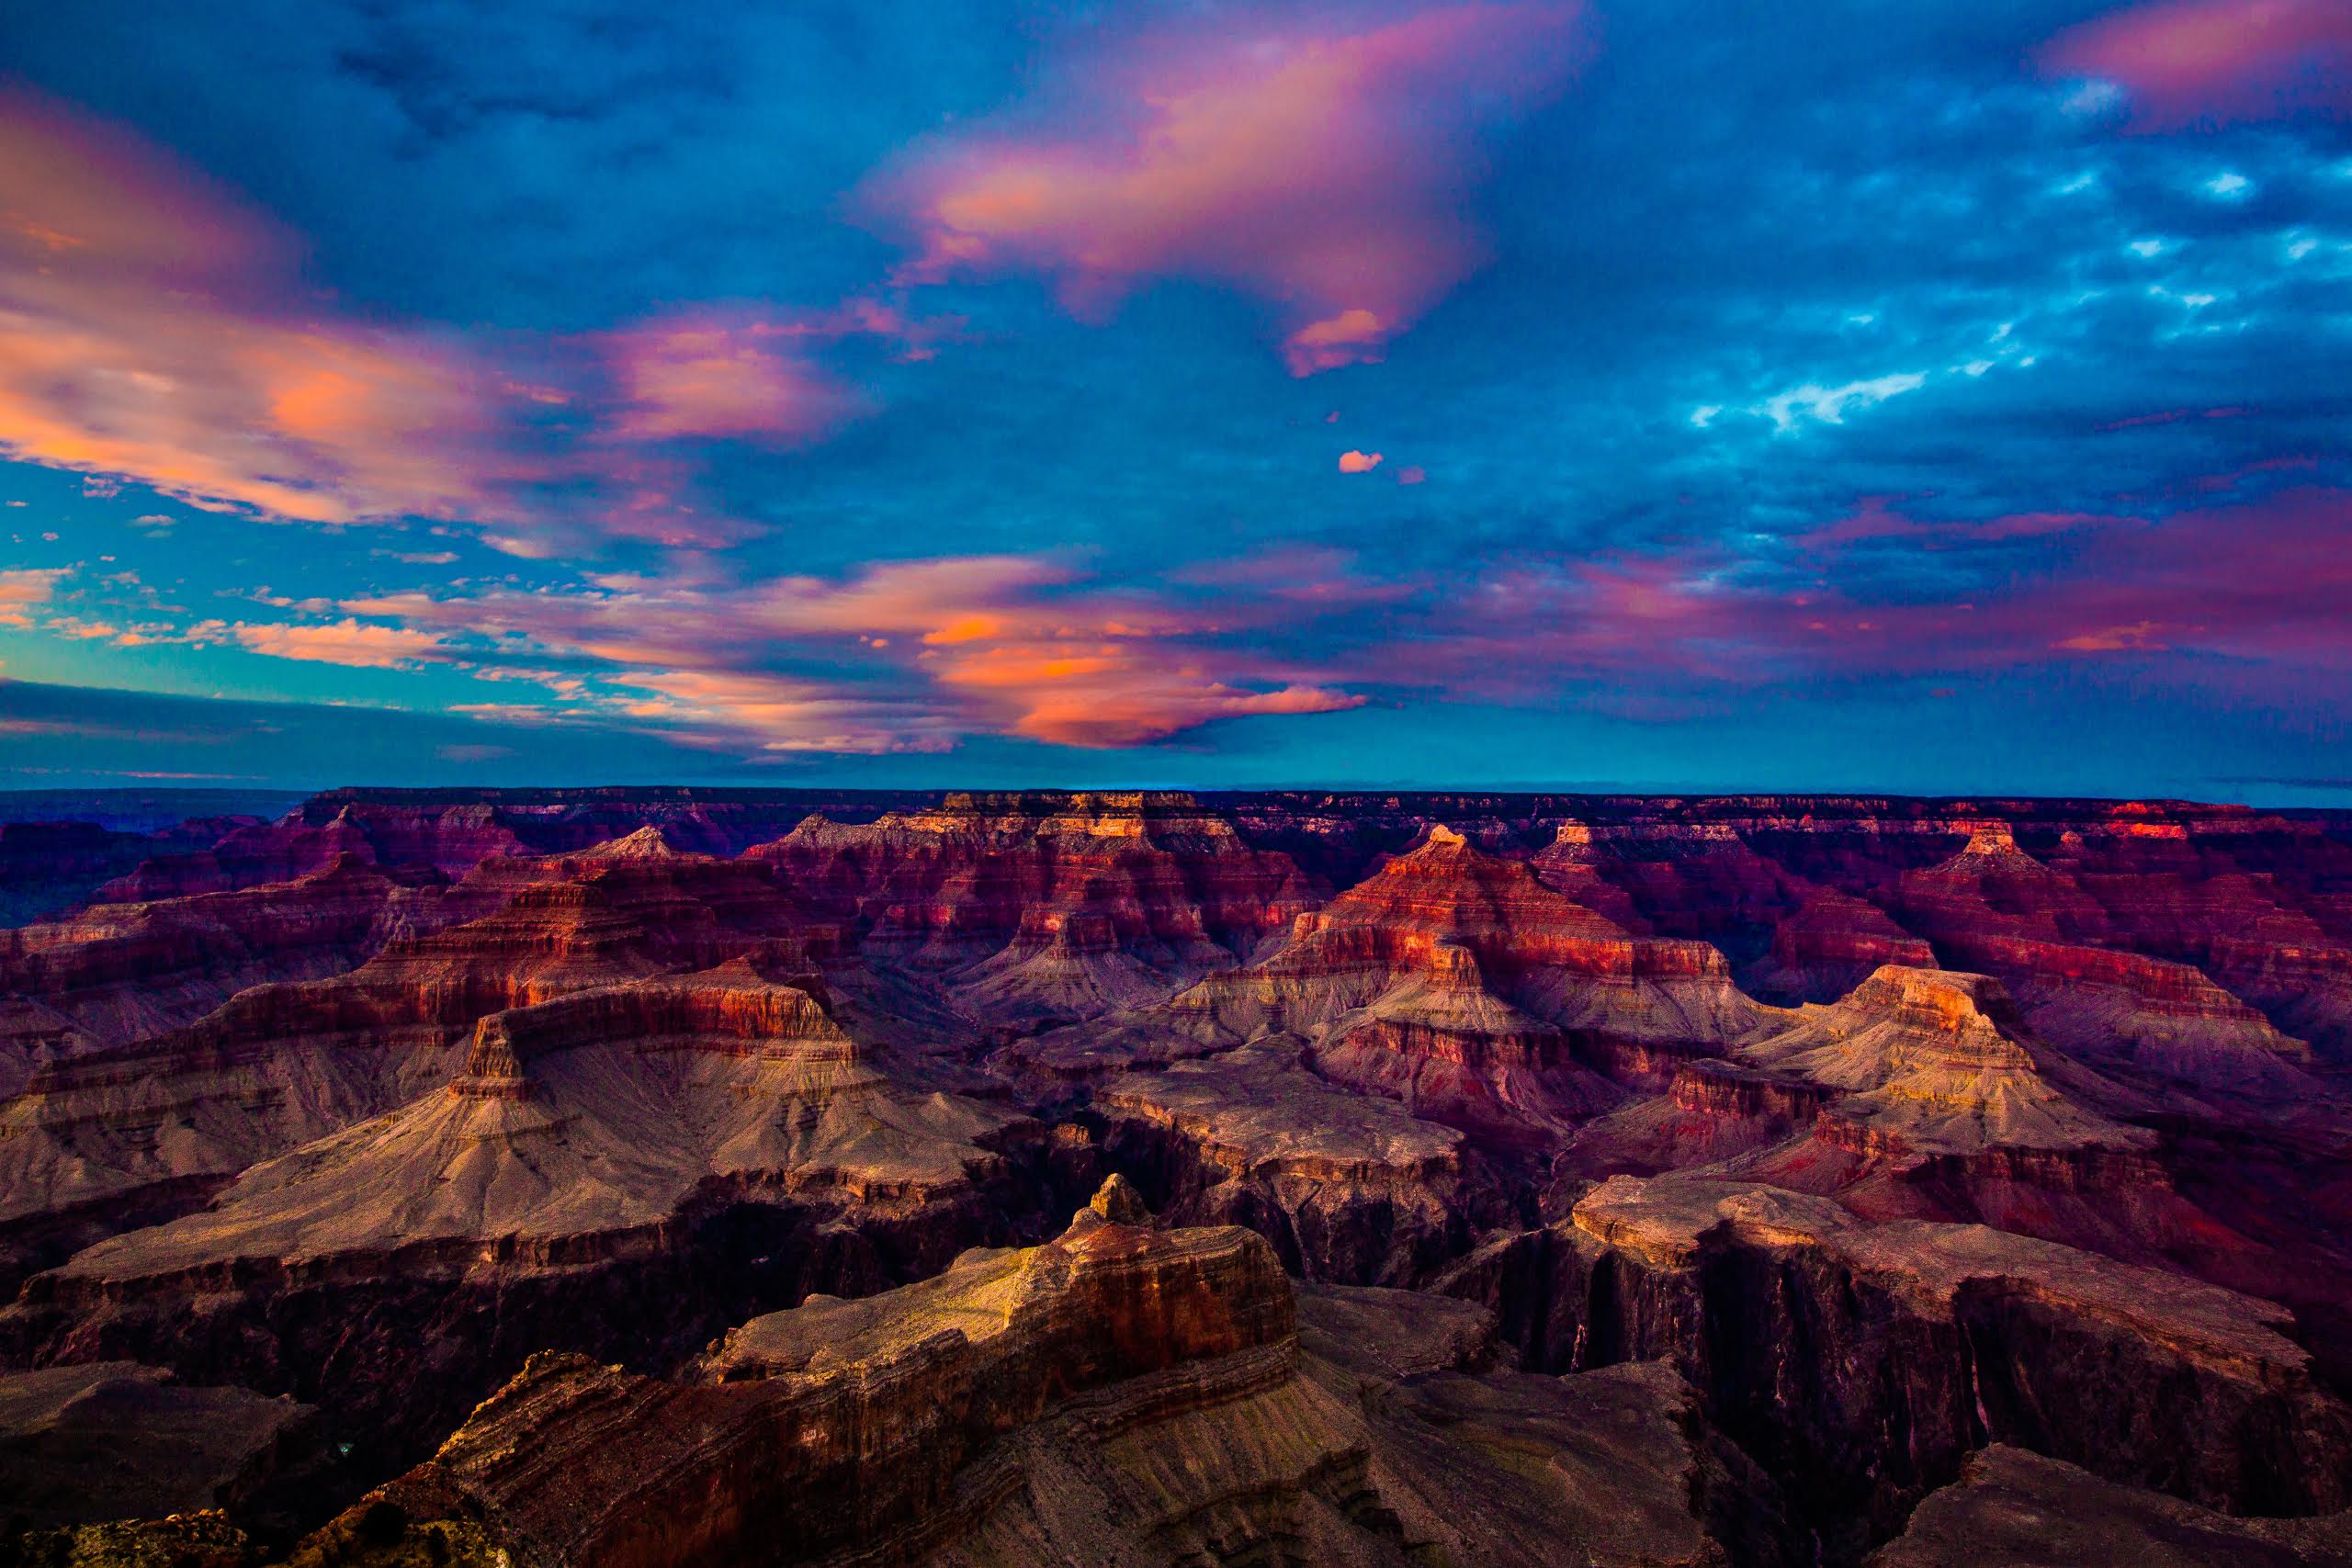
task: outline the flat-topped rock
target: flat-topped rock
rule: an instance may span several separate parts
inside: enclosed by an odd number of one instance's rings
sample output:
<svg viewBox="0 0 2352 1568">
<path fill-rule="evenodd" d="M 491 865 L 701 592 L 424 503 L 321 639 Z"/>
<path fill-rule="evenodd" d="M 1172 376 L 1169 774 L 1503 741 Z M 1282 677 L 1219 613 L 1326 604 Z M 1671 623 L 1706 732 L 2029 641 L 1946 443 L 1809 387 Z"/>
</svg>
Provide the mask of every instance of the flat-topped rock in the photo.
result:
<svg viewBox="0 0 2352 1568">
<path fill-rule="evenodd" d="M 1915 1510 L 1903 1534 L 1869 1558 L 1869 1568 L 2333 1568 L 2352 1560 L 2352 1516 L 2291 1520 L 2236 1518 L 2152 1491 L 2109 1482 L 2070 1464 L 2008 1445 L 1995 1445 L 1971 1456 L 1959 1481 L 1928 1495 Z"/>
<path fill-rule="evenodd" d="M 1302 1349 L 1323 1361 L 1370 1379 L 1392 1382 L 1443 1371 L 1482 1371 L 1495 1367 L 1501 1353 L 1494 1313 L 1474 1303 L 1408 1290 L 1304 1283 L 1297 1286 Z"/>
<path fill-rule="evenodd" d="M 1307 1377 L 1341 1394 L 1361 1416 L 1374 1481 L 1410 1544 L 1452 1562 L 1518 1567 L 1566 1562 L 1612 1565 L 1793 1564 L 1796 1534 L 1770 1482 L 1705 1420 L 1696 1390 L 1663 1363 L 1631 1364 L 1561 1378 L 1497 1367 L 1490 1315 L 1467 1303 L 1408 1292 L 1308 1286 L 1300 1292 L 1300 1335 Z"/>
<path fill-rule="evenodd" d="M 2233 1375 L 2257 1380 L 2274 1371 L 2301 1373 L 2310 1365 L 2310 1354 L 2288 1337 L 2293 1316 L 2282 1307 L 2169 1272 L 2119 1262 L 2089 1253 L 1982 1225 L 1915 1221 L 1867 1224 L 1833 1201 L 1770 1187 L 1684 1179 L 1616 1177 L 1600 1185 L 1575 1206 L 1575 1228 L 1666 1269 L 1690 1268 L 1713 1238 L 1768 1247 L 1815 1247 L 1900 1290 L 1918 1311 L 1947 1315 L 1963 1292 L 1982 1286 L 2019 1292 L 2134 1334 Z"/>
<path fill-rule="evenodd" d="M 253 1168 L 200 1213 L 97 1244 L 67 1262 L 59 1281 L 120 1281 L 255 1258 L 283 1267 L 354 1254 L 385 1258 L 424 1244 L 496 1241 L 520 1261 L 643 1245 L 697 1192 L 712 1186 L 770 1187 L 776 1194 L 836 1192 L 863 1202 L 911 1205 L 966 1186 L 973 1171 L 997 1161 L 984 1143 L 1019 1119 L 1008 1111 L 942 1094 L 908 1094 L 857 1060 L 852 1043 L 805 992 L 753 978 L 692 976 L 584 992 L 492 1017 L 479 1025 L 464 1067 L 445 1088 Z"/>
<path fill-rule="evenodd" d="M 1418 1119 L 1394 1102 L 1333 1089 L 1299 1066 L 1295 1052 L 1269 1044 L 1171 1064 L 1164 1071 L 1123 1075 L 1100 1084 L 1093 1101 L 1111 1113 L 1166 1125 L 1186 1136 L 1211 1159 L 1237 1176 L 1281 1174 L 1331 1179 L 1431 1176 L 1457 1172 L 1464 1136 L 1454 1129 Z"/>
<path fill-rule="evenodd" d="M 310 1405 L 260 1396 L 242 1388 L 180 1386 L 161 1370 L 122 1361 L 100 1361 L 0 1374 L 0 1519 L 17 1518 L 41 1528 L 146 1518 L 248 1503 L 282 1474 L 308 1459 L 314 1412 Z"/>
<path fill-rule="evenodd" d="M 859 932 L 868 962 L 939 978 L 954 1010 L 991 1023 L 1090 1018 L 1161 999 L 1204 975 L 1232 964 L 1310 905 L 1316 890 L 1285 854 L 1252 848 L 1224 816 L 1182 796 L 1142 793 L 1037 794 L 950 796 L 935 808 L 888 812 L 868 824 L 843 824 L 812 817 L 781 840 L 750 852 Z"/>
</svg>

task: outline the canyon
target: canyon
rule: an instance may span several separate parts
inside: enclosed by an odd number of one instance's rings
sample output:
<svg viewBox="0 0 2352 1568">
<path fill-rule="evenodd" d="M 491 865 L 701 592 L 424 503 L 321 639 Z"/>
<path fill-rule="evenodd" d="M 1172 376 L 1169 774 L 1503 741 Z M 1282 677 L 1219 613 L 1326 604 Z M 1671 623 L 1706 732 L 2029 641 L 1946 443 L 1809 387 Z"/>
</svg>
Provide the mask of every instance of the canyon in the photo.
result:
<svg viewBox="0 0 2352 1568">
<path fill-rule="evenodd" d="M 2162 801 L 1471 794 L 614 790 L 334 790 L 277 815 L 7 824 L 0 954 L 0 1562 L 545 1568 L 820 1563 L 2266 1564 L 2352 1562 L 2352 815 Z"/>
</svg>

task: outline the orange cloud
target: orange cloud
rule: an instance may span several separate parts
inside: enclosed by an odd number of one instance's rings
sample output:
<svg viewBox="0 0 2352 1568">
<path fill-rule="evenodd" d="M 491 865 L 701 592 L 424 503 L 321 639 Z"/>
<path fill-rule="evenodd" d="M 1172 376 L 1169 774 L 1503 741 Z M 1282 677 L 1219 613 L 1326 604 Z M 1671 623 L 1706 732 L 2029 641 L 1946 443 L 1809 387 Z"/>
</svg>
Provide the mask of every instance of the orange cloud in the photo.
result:
<svg viewBox="0 0 2352 1568">
<path fill-rule="evenodd" d="M 1180 276 L 1230 284 L 1274 303 L 1282 318 L 1283 358 L 1295 376 L 1380 358 L 1385 344 L 1483 260 L 1484 238 L 1460 199 L 1482 133 L 1520 113 L 1564 77 L 1576 57 L 1575 8 L 1567 4 L 1468 5 L 1440 7 L 1365 29 L 1238 38 L 1223 25 L 1210 39 L 1147 38 L 1095 73 L 1091 126 L 1069 136 L 981 135 L 944 145 L 877 189 L 880 201 L 910 222 L 920 249 L 900 276 L 922 282 L 969 271 L 1030 268 L 1057 275 L 1066 304 L 1081 314 L 1101 314 L 1146 276 Z"/>
<path fill-rule="evenodd" d="M 2061 33 L 2042 51 L 2038 62 L 2047 75 L 2106 80 L 2122 87 L 2131 98 L 2133 129 L 2161 130 L 2200 122 L 2256 121 L 2281 118 L 2310 107 L 2352 112 L 2352 6 L 2340 0 L 2162 0 L 2119 9 Z"/>
<path fill-rule="evenodd" d="M 352 667 L 399 668 L 447 653 L 447 646 L 438 636 L 412 628 L 372 625 L 347 618 L 342 622 L 320 625 L 236 624 L 217 629 L 248 650 L 274 657 Z"/>
<path fill-rule="evenodd" d="M 1365 697 L 1308 686 L 1288 686 L 1262 693 L 1242 691 L 1222 684 L 1159 683 L 1147 673 L 1129 683 L 1101 685 L 1080 695 L 1057 694 L 1039 699 L 1016 725 L 1016 732 L 1045 742 L 1092 749 L 1136 746 L 1153 743 L 1214 720 L 1256 716 L 1323 714 L 1363 706 Z"/>
<path fill-rule="evenodd" d="M 870 752 L 939 750 L 971 733 L 1012 734 L 1081 747 L 1155 742 L 1216 719 L 1250 715 L 1321 713 L 1360 705 L 1363 697 L 1325 685 L 1314 672 L 1219 640 L 1234 612 L 1227 604 L 1215 619 L 1138 593 L 1090 587 L 1048 558 L 997 556 L 886 562 L 846 581 L 787 578 L 743 586 L 712 577 L 616 578 L 605 592 L 563 593 L 504 591 L 469 600 L 400 593 L 345 602 L 348 613 L 402 624 L 424 637 L 456 632 L 572 667 L 568 698 L 719 747 Z M 764 666 L 833 667 L 827 676 L 785 675 Z"/>
<path fill-rule="evenodd" d="M 2169 646 L 2163 638 L 2169 628 L 2158 622 L 2143 620 L 2132 624 L 2106 627 L 2071 637 L 2052 645 L 2056 649 L 2077 652 L 2166 651 Z"/>
<path fill-rule="evenodd" d="M 45 605 L 51 600 L 56 581 L 71 573 L 65 569 L 0 569 L 0 626 L 25 628 L 33 624 L 27 612 Z"/>
<path fill-rule="evenodd" d="M 841 634 L 871 637 L 906 637 L 931 649 L 964 645 L 1069 636 L 1174 637 L 1192 629 L 1191 620 L 1148 598 L 1095 592 L 1080 594 L 1065 592 L 1073 577 L 1069 568 L 1046 557 L 1001 555 L 944 558 L 877 563 L 848 581 L 799 578 L 780 579 L 760 587 L 750 601 L 759 624 L 769 635 Z"/>
<path fill-rule="evenodd" d="M 1291 333 L 1283 344 L 1284 360 L 1294 376 L 1378 359 L 1390 330 L 1374 311 L 1359 308 L 1345 310 L 1327 320 L 1311 322 Z"/>
<path fill-rule="evenodd" d="M 1009 708 L 1010 732 L 1050 743 L 1089 748 L 1148 745 L 1216 719 L 1257 715 L 1330 713 L 1363 705 L 1363 696 L 1297 683 L 1261 693 L 1237 688 L 1213 676 L 1199 659 L 1128 642 L 1083 648 L 1007 644 L 981 649 L 941 670 L 939 678 L 949 685 L 985 693 Z"/>
<path fill-rule="evenodd" d="M 1368 472 L 1378 467 L 1383 460 L 1383 455 L 1376 452 L 1370 454 L 1351 449 L 1341 454 L 1338 461 L 1338 470 L 1343 474 L 1360 474 Z"/>
</svg>

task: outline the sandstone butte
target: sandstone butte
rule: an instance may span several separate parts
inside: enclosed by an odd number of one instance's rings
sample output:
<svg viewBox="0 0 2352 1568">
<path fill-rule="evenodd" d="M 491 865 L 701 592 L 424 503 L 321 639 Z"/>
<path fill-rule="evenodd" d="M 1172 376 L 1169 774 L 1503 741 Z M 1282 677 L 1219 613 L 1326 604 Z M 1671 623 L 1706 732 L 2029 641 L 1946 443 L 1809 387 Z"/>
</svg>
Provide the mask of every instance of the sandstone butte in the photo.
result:
<svg viewBox="0 0 2352 1568">
<path fill-rule="evenodd" d="M 0 1561 L 98 1565 L 1026 1563 L 2326 1564 L 2352 1555 L 2352 815 L 2150 802 L 1459 795 L 878 794 L 667 790 L 333 792 L 288 813 L 149 830 L 14 823 L 1 838 L 0 1303 Z"/>
</svg>

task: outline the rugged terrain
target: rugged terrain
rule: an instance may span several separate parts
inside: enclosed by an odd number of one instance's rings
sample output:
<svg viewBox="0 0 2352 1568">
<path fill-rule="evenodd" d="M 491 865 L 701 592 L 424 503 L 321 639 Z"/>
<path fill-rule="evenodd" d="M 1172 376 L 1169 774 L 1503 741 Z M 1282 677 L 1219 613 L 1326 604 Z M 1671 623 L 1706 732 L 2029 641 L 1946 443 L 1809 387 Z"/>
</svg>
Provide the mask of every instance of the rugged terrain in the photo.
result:
<svg viewBox="0 0 2352 1568">
<path fill-rule="evenodd" d="M 39 1562 L 642 1564 L 820 1562 L 2323 1563 L 2352 1548 L 2352 817 L 2167 802 L 1306 795 L 834 795 L 612 791 L 332 793 L 277 818 L 7 829 L 28 895 L 0 949 L 0 1553 Z"/>
</svg>

